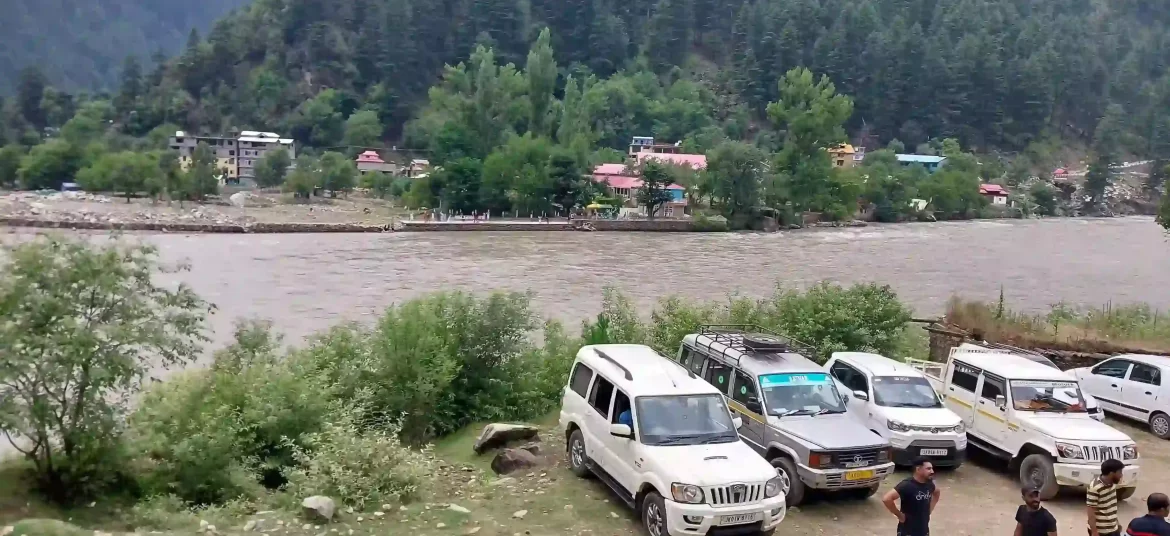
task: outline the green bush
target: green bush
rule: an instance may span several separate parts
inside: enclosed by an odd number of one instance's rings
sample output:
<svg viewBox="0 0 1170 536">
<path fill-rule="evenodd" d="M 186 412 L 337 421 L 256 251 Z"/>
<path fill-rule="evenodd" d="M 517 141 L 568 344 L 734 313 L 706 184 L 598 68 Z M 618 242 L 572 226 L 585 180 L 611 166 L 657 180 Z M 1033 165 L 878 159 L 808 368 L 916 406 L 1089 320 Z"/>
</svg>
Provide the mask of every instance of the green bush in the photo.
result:
<svg viewBox="0 0 1170 536">
<path fill-rule="evenodd" d="M 834 351 L 872 351 L 892 355 L 896 348 L 903 329 L 911 317 L 911 312 L 899 299 L 889 286 L 870 283 L 853 285 L 847 288 L 827 282 L 822 282 L 803 292 L 778 288 L 770 300 L 762 303 L 760 315 L 764 324 L 778 329 L 788 335 L 815 347 L 822 362 Z"/>
</svg>

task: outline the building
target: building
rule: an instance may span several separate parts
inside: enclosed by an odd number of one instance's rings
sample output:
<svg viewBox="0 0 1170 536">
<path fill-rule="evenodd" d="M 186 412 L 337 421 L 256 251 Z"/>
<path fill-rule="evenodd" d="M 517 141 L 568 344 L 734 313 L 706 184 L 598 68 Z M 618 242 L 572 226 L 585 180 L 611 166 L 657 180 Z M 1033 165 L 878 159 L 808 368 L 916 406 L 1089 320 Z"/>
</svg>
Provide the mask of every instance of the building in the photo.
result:
<svg viewBox="0 0 1170 536">
<path fill-rule="evenodd" d="M 981 184 L 979 188 L 979 194 L 987 198 L 992 205 L 1007 205 L 1008 201 L 1008 192 L 1003 186 L 995 184 Z"/>
<path fill-rule="evenodd" d="M 1066 168 L 1056 168 L 1053 172 L 1052 176 L 1054 181 L 1061 181 L 1068 180 L 1070 176 Z"/>
<path fill-rule="evenodd" d="M 220 179 L 225 184 L 240 184 L 242 180 L 251 183 L 255 178 L 254 168 L 259 159 L 267 152 L 278 147 L 285 149 L 288 153 L 290 160 L 295 159 L 295 148 L 293 140 L 280 138 L 277 134 L 268 132 L 242 131 L 238 137 L 216 136 L 197 136 L 189 135 L 183 131 L 178 131 L 170 138 L 169 147 L 178 152 L 180 165 L 183 170 L 187 170 L 191 165 L 194 152 L 200 142 L 212 148 L 216 158 L 215 168 L 220 172 Z"/>
<path fill-rule="evenodd" d="M 943 166 L 947 157 L 928 155 L 906 154 L 897 154 L 896 157 L 899 163 L 904 166 L 919 165 L 923 167 L 929 172 L 933 173 Z"/>
<path fill-rule="evenodd" d="M 280 138 L 278 134 L 270 132 L 242 131 L 238 139 L 239 151 L 239 169 L 238 176 L 241 181 L 254 181 L 255 175 L 255 166 L 264 155 L 273 150 L 280 149 L 287 151 L 290 161 L 296 158 L 293 139 Z"/>
<path fill-rule="evenodd" d="M 231 137 L 211 136 L 192 136 L 182 131 L 176 131 L 175 135 L 170 138 L 169 147 L 178 152 L 181 169 L 185 171 L 191 166 L 194 152 L 199 143 L 205 143 L 214 152 L 216 160 L 215 166 L 225 184 L 230 184 L 238 182 L 237 147 L 237 140 Z"/>
<path fill-rule="evenodd" d="M 855 165 L 858 165 L 864 160 L 866 152 L 866 148 L 859 146 L 855 147 L 855 151 L 853 157 Z"/>
<path fill-rule="evenodd" d="M 423 159 L 413 159 L 405 171 L 406 178 L 419 178 L 427 176 L 431 168 L 429 160 Z"/>
<path fill-rule="evenodd" d="M 826 149 L 830 157 L 833 167 L 848 168 L 854 167 L 858 161 L 854 158 L 857 153 L 853 146 L 849 144 L 840 144 Z"/>
<path fill-rule="evenodd" d="M 363 174 L 371 172 L 396 173 L 397 169 L 397 165 L 385 161 L 380 157 L 376 151 L 369 150 L 360 154 L 356 159 L 356 166 L 359 172 Z"/>
<path fill-rule="evenodd" d="M 654 160 L 663 163 L 680 166 L 689 167 L 697 172 L 706 169 L 707 163 L 706 155 L 697 154 L 675 153 L 657 153 L 645 152 L 635 155 L 635 160 L 639 165 L 649 160 Z"/>
<path fill-rule="evenodd" d="M 681 153 L 681 142 L 677 142 L 673 144 L 661 144 L 655 143 L 654 137 L 645 137 L 637 136 L 632 139 L 629 150 L 629 154 L 632 158 L 640 153 L 653 153 L 674 154 Z"/>
<path fill-rule="evenodd" d="M 640 178 L 628 175 L 625 164 L 602 164 L 595 168 L 592 178 L 594 182 L 606 185 L 614 194 L 626 200 L 626 206 L 642 208 L 643 214 L 646 208 L 638 203 L 638 193 L 644 183 Z M 683 215 L 687 204 L 684 187 L 676 184 L 672 184 L 667 188 L 671 195 L 671 200 L 660 207 L 659 215 L 670 217 Z"/>
</svg>

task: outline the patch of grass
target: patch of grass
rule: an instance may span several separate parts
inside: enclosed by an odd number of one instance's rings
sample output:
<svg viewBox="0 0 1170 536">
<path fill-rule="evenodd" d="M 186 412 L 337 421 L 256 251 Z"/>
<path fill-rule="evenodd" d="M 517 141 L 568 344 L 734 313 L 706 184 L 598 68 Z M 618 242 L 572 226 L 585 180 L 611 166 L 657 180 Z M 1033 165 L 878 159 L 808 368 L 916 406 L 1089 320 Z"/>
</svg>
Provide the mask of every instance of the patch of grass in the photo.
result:
<svg viewBox="0 0 1170 536">
<path fill-rule="evenodd" d="M 125 528 L 118 520 L 119 513 L 126 503 L 119 499 L 108 499 L 99 503 L 93 503 L 75 508 L 63 508 L 45 501 L 34 491 L 33 484 L 28 477 L 30 466 L 25 460 L 17 458 L 0 460 L 0 526 L 10 526 L 21 520 L 39 518 L 69 520 L 89 526 L 111 529 Z"/>
</svg>

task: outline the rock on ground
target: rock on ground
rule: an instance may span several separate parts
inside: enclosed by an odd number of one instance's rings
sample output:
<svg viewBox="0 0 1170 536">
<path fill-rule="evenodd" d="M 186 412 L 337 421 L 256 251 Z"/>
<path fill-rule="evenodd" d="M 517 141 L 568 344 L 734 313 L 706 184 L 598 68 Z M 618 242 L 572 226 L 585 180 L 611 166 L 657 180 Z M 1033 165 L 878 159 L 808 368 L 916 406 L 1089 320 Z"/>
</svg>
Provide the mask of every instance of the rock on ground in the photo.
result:
<svg viewBox="0 0 1170 536">
<path fill-rule="evenodd" d="M 303 500 L 302 505 L 303 512 L 305 517 L 310 520 L 319 520 L 328 521 L 332 520 L 335 510 L 335 503 L 331 498 L 323 496 L 312 496 Z"/>
<path fill-rule="evenodd" d="M 509 442 L 530 440 L 536 438 L 539 430 L 534 426 L 523 424 L 514 424 L 494 423 L 486 426 L 473 446 L 474 453 L 481 454 L 489 450 L 506 446 Z"/>
<path fill-rule="evenodd" d="M 491 463 L 491 469 L 497 474 L 509 474 L 519 470 L 531 468 L 537 466 L 539 462 L 536 456 L 532 453 L 526 450 L 518 449 L 504 449 L 498 453 Z"/>
</svg>

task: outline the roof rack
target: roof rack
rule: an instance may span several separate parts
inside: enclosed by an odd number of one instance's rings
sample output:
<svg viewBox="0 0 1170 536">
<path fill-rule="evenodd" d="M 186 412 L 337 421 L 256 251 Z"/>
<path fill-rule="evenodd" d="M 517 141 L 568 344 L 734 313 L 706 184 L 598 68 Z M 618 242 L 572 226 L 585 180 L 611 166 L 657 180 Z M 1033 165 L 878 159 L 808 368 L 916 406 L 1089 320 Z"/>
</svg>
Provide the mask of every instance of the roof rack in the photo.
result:
<svg viewBox="0 0 1170 536">
<path fill-rule="evenodd" d="M 1048 358 L 1041 353 L 1036 351 L 1015 346 L 1002 343 L 991 342 L 983 340 L 971 340 L 963 342 L 966 342 L 989 349 L 1005 351 L 1013 353 L 1024 354 L 1042 357 L 1048 360 Z"/>
<path fill-rule="evenodd" d="M 763 354 L 798 353 L 810 358 L 815 358 L 816 352 L 813 347 L 788 336 L 771 331 L 754 324 L 711 324 L 700 326 L 699 335 L 705 336 L 709 342 L 696 341 L 696 347 L 705 347 L 710 354 L 718 353 L 726 359 L 738 365 L 743 354 Z M 719 343 L 724 348 L 717 353 L 710 345 Z M 739 351 L 739 356 L 733 358 L 727 350 Z"/>
<path fill-rule="evenodd" d="M 633 376 L 629 369 L 610 356 L 604 352 L 595 348 L 594 347 L 594 352 L 603 359 L 610 362 L 624 372 L 625 379 L 628 381 L 633 381 Z"/>
</svg>

